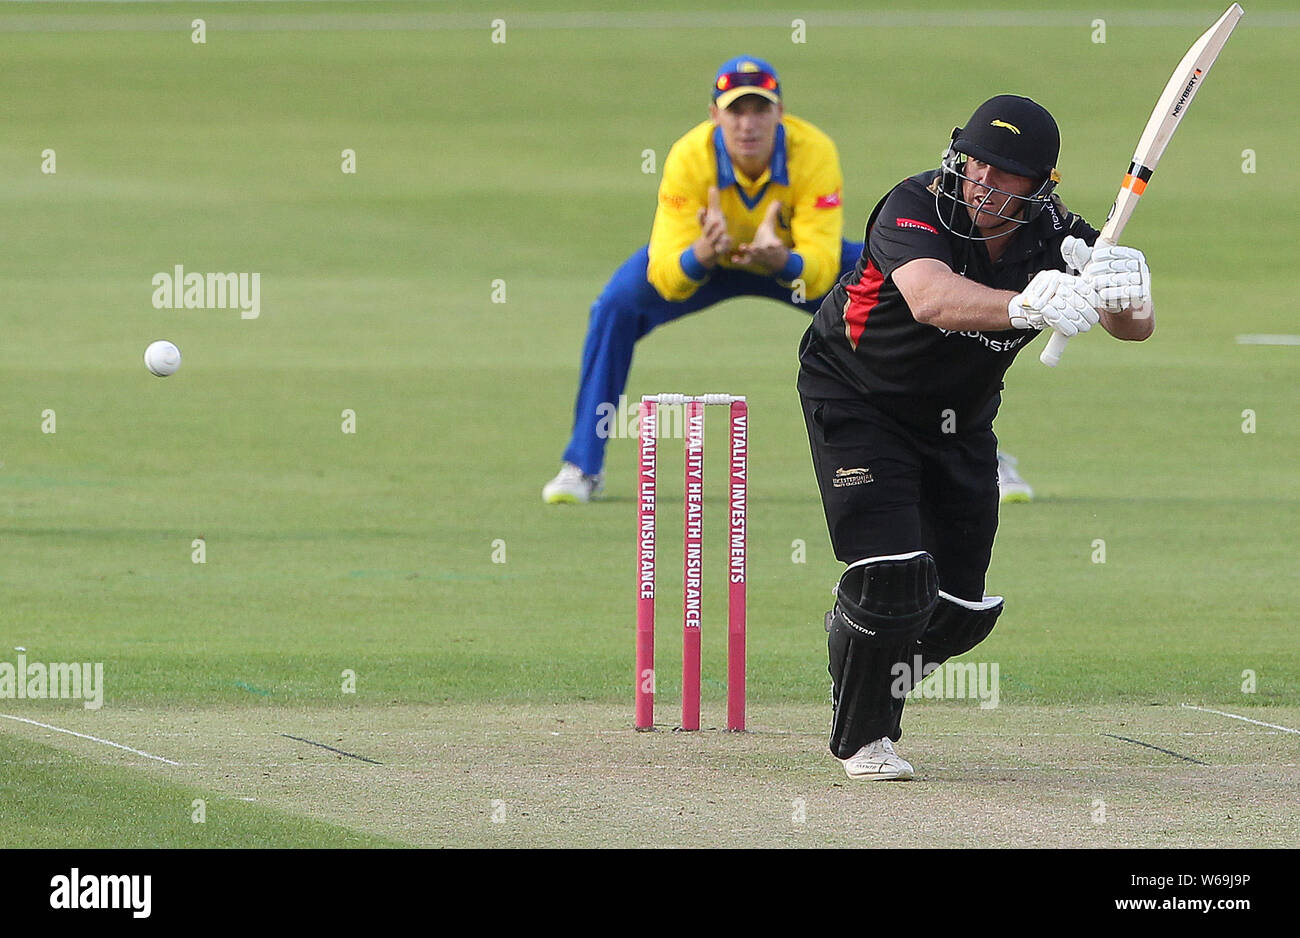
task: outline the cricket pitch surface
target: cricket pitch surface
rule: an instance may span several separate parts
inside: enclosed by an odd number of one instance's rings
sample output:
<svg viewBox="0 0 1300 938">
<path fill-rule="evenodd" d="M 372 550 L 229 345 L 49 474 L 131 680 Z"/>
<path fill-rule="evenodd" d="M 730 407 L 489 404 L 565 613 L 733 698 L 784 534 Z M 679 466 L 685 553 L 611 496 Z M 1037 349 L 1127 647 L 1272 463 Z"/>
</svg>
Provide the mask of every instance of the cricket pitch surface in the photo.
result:
<svg viewBox="0 0 1300 938">
<path fill-rule="evenodd" d="M 74 754 L 96 766 L 127 768 L 160 782 L 211 792 L 211 799 L 251 802 L 276 811 L 418 847 L 1289 847 L 1300 841 L 1295 792 L 1300 789 L 1300 708 L 1189 707 L 1179 703 L 1115 706 L 977 708 L 940 702 L 909 705 L 899 750 L 918 770 L 911 782 L 850 781 L 825 747 L 825 706 L 750 707 L 748 733 L 731 735 L 717 728 L 721 714 L 705 713 L 701 732 L 633 732 L 631 700 L 624 708 L 592 703 L 505 708 L 457 705 L 199 709 L 1 711 L 88 736 L 94 740 L 11 719 L 0 719 L 0 733 Z"/>
</svg>

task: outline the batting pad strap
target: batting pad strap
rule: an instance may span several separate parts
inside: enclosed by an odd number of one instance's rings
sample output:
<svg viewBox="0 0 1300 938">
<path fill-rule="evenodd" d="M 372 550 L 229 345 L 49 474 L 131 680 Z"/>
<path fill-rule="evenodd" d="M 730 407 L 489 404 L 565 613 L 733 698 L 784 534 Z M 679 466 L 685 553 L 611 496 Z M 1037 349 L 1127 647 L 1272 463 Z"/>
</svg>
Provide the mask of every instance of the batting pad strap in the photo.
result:
<svg viewBox="0 0 1300 938">
<path fill-rule="evenodd" d="M 1003 604 L 1005 598 L 998 596 L 985 596 L 982 602 L 975 602 L 962 599 L 940 590 L 939 594 L 940 598 L 969 610 L 987 610 Z"/>
<path fill-rule="evenodd" d="M 837 600 L 833 613 L 833 621 L 843 626 L 858 639 L 874 643 L 890 643 L 919 637 L 939 599 L 937 570 L 932 557 L 925 550 L 905 554 L 868 558 L 850 565 L 844 572 L 836 589 Z"/>
<path fill-rule="evenodd" d="M 940 592 L 938 603 L 920 640 L 922 657 L 928 663 L 940 664 L 947 659 L 972 650 L 991 633 L 1004 607 L 1003 597 L 987 597 L 979 603 L 959 599 Z"/>
<path fill-rule="evenodd" d="M 928 553 L 922 549 L 916 551 L 892 555 L 885 555 L 861 559 L 849 564 L 845 572 L 846 574 L 854 568 L 873 565 L 878 563 L 913 559 Z"/>
</svg>

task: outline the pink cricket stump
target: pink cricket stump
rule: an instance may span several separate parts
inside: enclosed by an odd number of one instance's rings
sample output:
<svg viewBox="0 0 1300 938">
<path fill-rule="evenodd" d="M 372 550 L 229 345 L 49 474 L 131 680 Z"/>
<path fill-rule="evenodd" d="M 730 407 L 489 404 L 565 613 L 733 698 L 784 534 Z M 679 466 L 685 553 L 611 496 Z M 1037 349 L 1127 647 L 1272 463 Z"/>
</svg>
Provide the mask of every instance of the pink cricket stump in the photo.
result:
<svg viewBox="0 0 1300 938">
<path fill-rule="evenodd" d="M 731 438 L 730 443 L 729 523 L 728 652 L 728 692 L 727 727 L 729 731 L 741 732 L 745 730 L 746 676 L 746 578 L 747 518 L 747 401 L 733 401 L 730 405 Z"/>
<path fill-rule="evenodd" d="M 693 400 L 685 404 L 685 486 L 683 596 L 683 627 L 682 730 L 699 730 L 701 706 L 701 633 L 702 611 L 703 515 L 704 425 L 704 402 Z"/>
<path fill-rule="evenodd" d="M 682 730 L 699 730 L 701 714 L 701 641 L 703 580 L 703 493 L 705 410 L 706 405 L 728 405 L 730 409 L 728 574 L 727 697 L 727 730 L 739 732 L 745 729 L 746 685 L 746 624 L 748 415 L 746 399 L 726 394 L 687 395 L 674 393 L 644 396 L 639 411 L 637 598 L 635 724 L 638 730 L 653 730 L 655 682 L 654 661 L 658 404 L 684 405 L 685 455 L 684 490 Z"/>
<path fill-rule="evenodd" d="M 655 686 L 654 663 L 655 591 L 655 557 L 657 406 L 654 401 L 642 401 L 639 408 L 639 431 L 640 437 L 638 487 L 637 604 L 636 641 L 636 690 L 635 725 L 638 730 L 652 730 Z"/>
</svg>

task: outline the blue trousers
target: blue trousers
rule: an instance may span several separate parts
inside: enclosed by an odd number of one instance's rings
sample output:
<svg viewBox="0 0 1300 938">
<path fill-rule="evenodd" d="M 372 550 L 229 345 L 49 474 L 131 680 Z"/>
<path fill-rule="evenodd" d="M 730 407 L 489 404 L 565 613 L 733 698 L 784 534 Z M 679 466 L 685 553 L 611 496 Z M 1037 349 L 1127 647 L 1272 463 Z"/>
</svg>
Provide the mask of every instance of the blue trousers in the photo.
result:
<svg viewBox="0 0 1300 938">
<path fill-rule="evenodd" d="M 607 439 L 597 433 L 601 404 L 616 406 L 627 385 L 635 343 L 658 326 L 731 298 L 745 296 L 765 297 L 783 302 L 812 315 L 821 306 L 822 296 L 794 303 L 791 290 L 771 278 L 717 267 L 706 282 L 690 297 L 681 303 L 664 300 L 647 280 L 648 248 L 642 247 L 616 271 L 592 307 L 583 351 L 572 436 L 562 459 L 580 467 L 584 473 L 597 474 L 603 467 Z M 843 240 L 840 275 L 854 267 L 862 252 L 862 243 Z"/>
</svg>

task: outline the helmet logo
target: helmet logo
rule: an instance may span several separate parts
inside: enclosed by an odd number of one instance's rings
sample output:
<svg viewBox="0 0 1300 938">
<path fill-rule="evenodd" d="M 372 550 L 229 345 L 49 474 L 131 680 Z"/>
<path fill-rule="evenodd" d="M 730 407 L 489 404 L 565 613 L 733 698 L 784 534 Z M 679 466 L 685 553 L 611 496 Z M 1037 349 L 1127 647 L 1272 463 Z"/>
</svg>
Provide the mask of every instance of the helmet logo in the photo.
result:
<svg viewBox="0 0 1300 938">
<path fill-rule="evenodd" d="M 1020 135 L 1021 133 L 1020 129 L 1010 123 L 1000 120 L 994 120 L 990 122 L 990 126 L 1001 127 L 1012 131 L 1015 135 Z"/>
</svg>

